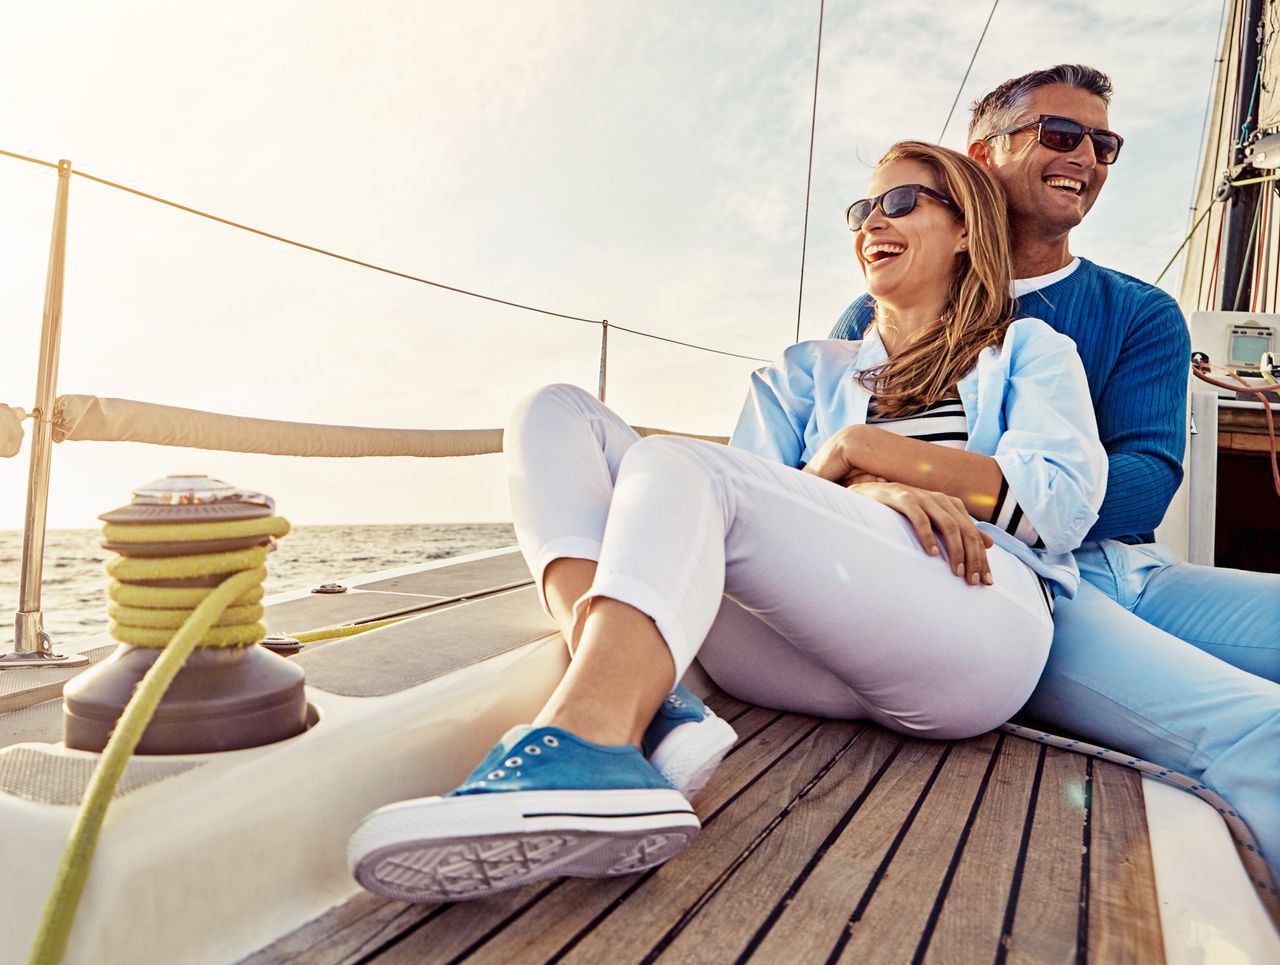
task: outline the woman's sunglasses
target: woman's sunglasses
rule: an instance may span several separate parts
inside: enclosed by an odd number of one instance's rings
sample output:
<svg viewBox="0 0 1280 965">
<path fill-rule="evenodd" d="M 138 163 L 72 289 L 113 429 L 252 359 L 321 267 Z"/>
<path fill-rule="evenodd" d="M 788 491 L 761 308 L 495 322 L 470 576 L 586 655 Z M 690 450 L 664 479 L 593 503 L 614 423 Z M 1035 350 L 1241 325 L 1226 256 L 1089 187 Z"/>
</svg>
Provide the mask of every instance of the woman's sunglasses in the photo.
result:
<svg viewBox="0 0 1280 965">
<path fill-rule="evenodd" d="M 1069 118 L 1051 115 L 1041 115 L 1036 118 L 992 133 L 982 140 L 988 140 L 997 136 L 1013 134 L 1033 127 L 1037 127 L 1037 137 L 1040 144 L 1054 151 L 1069 152 L 1075 150 L 1085 135 L 1090 136 L 1097 162 L 1106 165 L 1114 164 L 1124 142 L 1121 136 L 1109 130 L 1087 127 Z"/>
<path fill-rule="evenodd" d="M 918 184 L 907 184 L 894 187 L 878 196 L 856 201 L 848 207 L 845 215 L 850 231 L 858 232 L 877 206 L 887 218 L 899 218 L 912 212 L 916 207 L 919 195 L 923 194 L 955 210 L 956 206 L 952 199 L 926 186 Z"/>
</svg>

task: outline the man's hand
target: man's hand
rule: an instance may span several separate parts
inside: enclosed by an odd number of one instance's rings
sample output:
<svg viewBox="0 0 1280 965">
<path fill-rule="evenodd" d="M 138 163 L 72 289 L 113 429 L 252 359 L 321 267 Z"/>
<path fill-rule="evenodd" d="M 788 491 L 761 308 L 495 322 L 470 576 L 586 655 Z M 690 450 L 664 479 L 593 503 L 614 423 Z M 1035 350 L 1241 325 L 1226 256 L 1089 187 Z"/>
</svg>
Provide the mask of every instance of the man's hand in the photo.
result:
<svg viewBox="0 0 1280 965">
<path fill-rule="evenodd" d="M 911 523 L 922 546 L 929 555 L 938 556 L 940 552 L 938 540 L 940 536 L 955 574 L 973 585 L 994 583 L 985 551 L 994 544 L 990 536 L 979 530 L 961 499 L 944 493 L 934 492 L 898 483 L 882 482 L 866 482 L 849 485 L 850 490 L 888 506 L 903 515 Z"/>
</svg>

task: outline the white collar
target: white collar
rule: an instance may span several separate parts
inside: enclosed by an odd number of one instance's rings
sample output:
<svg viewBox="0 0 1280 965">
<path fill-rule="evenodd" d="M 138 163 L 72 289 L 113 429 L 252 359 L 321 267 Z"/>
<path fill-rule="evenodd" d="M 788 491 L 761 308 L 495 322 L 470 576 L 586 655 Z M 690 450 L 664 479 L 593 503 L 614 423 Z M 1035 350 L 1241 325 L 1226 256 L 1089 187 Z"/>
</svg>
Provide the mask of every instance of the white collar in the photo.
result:
<svg viewBox="0 0 1280 965">
<path fill-rule="evenodd" d="M 1074 257 L 1066 266 L 1051 273 L 1024 279 L 1015 279 L 1012 283 L 1012 294 L 1016 298 L 1026 294 L 1049 286 L 1068 277 L 1078 268 L 1080 261 L 1079 257 Z"/>
</svg>

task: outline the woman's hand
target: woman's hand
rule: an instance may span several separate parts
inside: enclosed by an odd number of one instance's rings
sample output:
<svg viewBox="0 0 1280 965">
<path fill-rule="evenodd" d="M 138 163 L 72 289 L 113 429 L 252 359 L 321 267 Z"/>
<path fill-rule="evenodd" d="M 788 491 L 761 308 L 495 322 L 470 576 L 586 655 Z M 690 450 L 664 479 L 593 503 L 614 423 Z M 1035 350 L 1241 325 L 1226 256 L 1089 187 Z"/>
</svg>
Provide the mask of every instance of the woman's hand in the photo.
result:
<svg viewBox="0 0 1280 965">
<path fill-rule="evenodd" d="M 855 464 L 853 457 L 863 432 L 868 427 L 860 424 L 855 424 L 843 428 L 829 437 L 804 467 L 803 471 L 842 485 L 848 486 L 856 482 L 878 480 L 883 478 Z"/>
<path fill-rule="evenodd" d="M 986 552 L 994 541 L 979 529 L 960 498 L 893 482 L 861 482 L 850 485 L 849 489 L 883 504 L 900 513 L 911 523 L 921 544 L 928 554 L 937 557 L 940 553 L 938 539 L 940 535 L 955 574 L 969 583 L 991 585 L 993 580 Z"/>
</svg>

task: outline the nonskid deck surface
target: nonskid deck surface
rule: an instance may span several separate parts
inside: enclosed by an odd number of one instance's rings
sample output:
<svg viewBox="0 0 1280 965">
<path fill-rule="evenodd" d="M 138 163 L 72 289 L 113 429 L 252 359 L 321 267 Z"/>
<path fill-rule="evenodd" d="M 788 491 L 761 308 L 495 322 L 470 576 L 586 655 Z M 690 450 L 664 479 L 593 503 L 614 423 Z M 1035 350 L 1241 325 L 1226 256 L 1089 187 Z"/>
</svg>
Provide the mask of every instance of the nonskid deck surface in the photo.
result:
<svg viewBox="0 0 1280 965">
<path fill-rule="evenodd" d="M 1140 778 L 1129 770 L 994 733 L 954 744 L 906 739 L 871 725 L 832 721 L 750 707 L 719 694 L 708 701 L 739 732 L 739 742 L 695 803 L 705 828 L 688 848 L 656 870 L 614 879 L 556 879 L 480 901 L 408 905 L 362 893 L 248 959 L 249 963 L 650 961 L 777 962 L 1163 961 L 1162 941 Z"/>
</svg>

